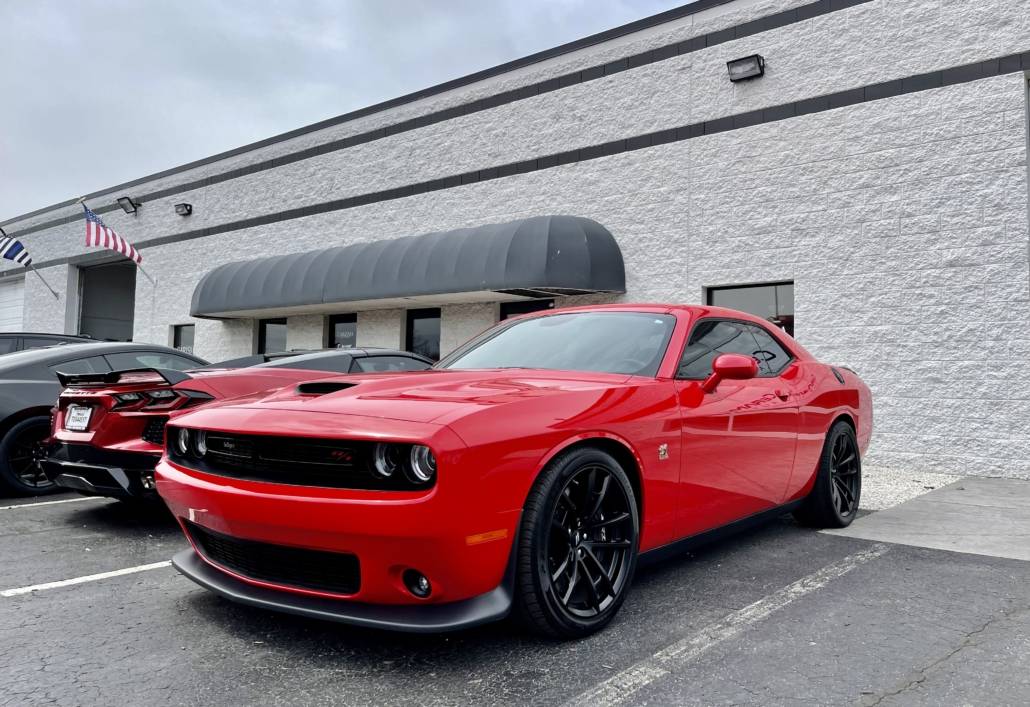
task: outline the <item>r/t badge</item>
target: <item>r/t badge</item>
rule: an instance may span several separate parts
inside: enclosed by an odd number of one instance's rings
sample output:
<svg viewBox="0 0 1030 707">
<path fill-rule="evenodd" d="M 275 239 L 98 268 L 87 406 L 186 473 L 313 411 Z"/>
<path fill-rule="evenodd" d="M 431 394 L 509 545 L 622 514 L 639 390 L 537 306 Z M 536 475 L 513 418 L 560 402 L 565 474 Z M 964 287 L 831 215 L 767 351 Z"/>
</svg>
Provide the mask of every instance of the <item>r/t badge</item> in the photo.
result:
<svg viewBox="0 0 1030 707">
<path fill-rule="evenodd" d="M 658 448 L 658 456 L 659 460 L 667 460 L 669 455 L 668 452 L 668 444 L 661 444 Z"/>
</svg>

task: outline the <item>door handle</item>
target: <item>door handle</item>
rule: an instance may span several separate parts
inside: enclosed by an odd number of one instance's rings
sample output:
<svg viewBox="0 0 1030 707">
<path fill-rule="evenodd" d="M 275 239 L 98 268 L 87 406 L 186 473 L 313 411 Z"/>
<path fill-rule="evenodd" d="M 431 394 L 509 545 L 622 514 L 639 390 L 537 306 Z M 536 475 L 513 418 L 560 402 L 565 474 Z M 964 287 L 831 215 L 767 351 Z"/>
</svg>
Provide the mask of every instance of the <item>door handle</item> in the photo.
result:
<svg viewBox="0 0 1030 707">
<path fill-rule="evenodd" d="M 786 401 L 789 397 L 789 392 L 781 389 L 774 390 L 774 392 L 777 397 L 784 401 Z"/>
</svg>

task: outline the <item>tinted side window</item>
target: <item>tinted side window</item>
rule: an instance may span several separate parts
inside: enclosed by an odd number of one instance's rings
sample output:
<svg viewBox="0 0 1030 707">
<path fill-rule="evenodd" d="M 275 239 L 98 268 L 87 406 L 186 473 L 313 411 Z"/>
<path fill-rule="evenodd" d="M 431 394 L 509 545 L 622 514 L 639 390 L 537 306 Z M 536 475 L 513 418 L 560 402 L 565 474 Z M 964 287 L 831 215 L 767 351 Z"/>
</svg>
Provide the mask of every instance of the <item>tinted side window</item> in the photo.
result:
<svg viewBox="0 0 1030 707">
<path fill-rule="evenodd" d="M 186 358 L 162 352 L 150 351 L 142 351 L 138 352 L 127 352 L 111 354 L 107 354 L 106 357 L 113 370 L 128 370 L 142 368 L 160 368 L 176 370 L 186 370 L 198 367 L 201 364 Z"/>
<path fill-rule="evenodd" d="M 51 365 L 50 367 L 53 372 L 71 373 L 74 374 L 107 372 L 112 370 L 102 356 L 96 356 L 87 358 L 77 359 Z"/>
<path fill-rule="evenodd" d="M 734 353 L 752 356 L 756 348 L 756 341 L 746 325 L 730 321 L 706 320 L 698 323 L 695 327 L 683 354 L 677 376 L 681 378 L 698 379 L 706 378 L 712 371 L 712 363 L 717 356 L 723 353 Z"/>
<path fill-rule="evenodd" d="M 758 347 L 753 355 L 759 361 L 760 375 L 776 375 L 784 368 L 791 359 L 790 355 L 766 330 L 759 326 L 750 326 Z"/>
<path fill-rule="evenodd" d="M 28 349 L 51 346 L 62 343 L 63 340 L 54 338 L 42 337 L 23 337 L 22 342 L 22 349 Z"/>
<path fill-rule="evenodd" d="M 0 337 L 0 354 L 12 352 L 17 350 L 17 337 Z"/>
<path fill-rule="evenodd" d="M 354 359 L 354 371 L 369 372 L 414 371 L 426 370 L 430 366 L 420 360 L 399 356 L 371 356 L 363 358 Z"/>
</svg>

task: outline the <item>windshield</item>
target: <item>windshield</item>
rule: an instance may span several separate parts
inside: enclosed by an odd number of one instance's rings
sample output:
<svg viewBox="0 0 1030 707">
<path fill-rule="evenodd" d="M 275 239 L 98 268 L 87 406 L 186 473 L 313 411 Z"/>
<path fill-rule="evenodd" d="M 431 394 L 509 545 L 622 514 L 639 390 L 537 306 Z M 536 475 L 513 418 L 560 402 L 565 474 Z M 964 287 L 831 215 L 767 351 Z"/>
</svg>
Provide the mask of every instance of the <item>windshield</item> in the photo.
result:
<svg viewBox="0 0 1030 707">
<path fill-rule="evenodd" d="M 580 312 L 550 315 L 518 321 L 485 335 L 483 339 L 442 362 L 439 367 L 453 369 L 505 368 L 528 368 L 600 372 L 652 376 L 657 372 L 675 324 L 675 318 L 669 315 L 634 312 Z"/>
</svg>

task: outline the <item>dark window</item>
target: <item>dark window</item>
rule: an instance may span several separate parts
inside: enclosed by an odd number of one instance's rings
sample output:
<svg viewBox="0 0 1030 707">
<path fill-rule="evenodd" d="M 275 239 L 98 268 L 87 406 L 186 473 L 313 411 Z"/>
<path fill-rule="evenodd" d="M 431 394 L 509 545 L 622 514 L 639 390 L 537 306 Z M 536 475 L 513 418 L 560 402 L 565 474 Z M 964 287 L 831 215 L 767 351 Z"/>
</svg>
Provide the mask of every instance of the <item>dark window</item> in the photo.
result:
<svg viewBox="0 0 1030 707">
<path fill-rule="evenodd" d="M 533 300 L 510 302 L 502 302 L 500 308 L 500 319 L 504 320 L 514 316 L 545 310 L 553 309 L 555 304 L 553 299 L 540 299 Z"/>
<path fill-rule="evenodd" d="M 688 344 L 685 348 L 677 374 L 678 378 L 693 379 L 702 379 L 711 374 L 713 361 L 719 354 L 732 353 L 750 356 L 759 363 L 759 377 L 768 377 L 778 374 L 791 359 L 790 354 L 767 332 L 758 326 L 736 321 L 710 319 L 700 321 L 693 330 Z"/>
<path fill-rule="evenodd" d="M 17 342 L 18 342 L 17 337 L 0 337 L 0 354 L 7 353 L 18 350 Z"/>
<path fill-rule="evenodd" d="M 728 287 L 708 288 L 707 293 L 707 301 L 708 305 L 730 308 L 764 318 L 782 329 L 792 336 L 794 335 L 794 282 L 785 282 L 765 285 L 747 285 Z"/>
<path fill-rule="evenodd" d="M 67 361 L 50 366 L 52 371 L 57 372 L 76 374 L 99 373 L 111 371 L 111 368 L 102 356 L 95 356 L 86 358 L 78 359 Z"/>
<path fill-rule="evenodd" d="M 21 348 L 24 349 L 29 349 L 52 346 L 56 345 L 62 342 L 62 339 L 50 337 L 23 337 Z"/>
<path fill-rule="evenodd" d="M 173 347 L 186 353 L 193 354 L 194 350 L 195 330 L 195 325 L 190 324 L 184 325 L 177 325 L 173 327 Z"/>
<path fill-rule="evenodd" d="M 370 356 L 363 358 L 354 359 L 353 372 L 371 372 L 421 371 L 429 368 L 429 364 L 417 359 L 400 356 Z"/>
<path fill-rule="evenodd" d="M 268 319 L 259 321 L 258 345 L 257 353 L 261 354 L 281 352 L 286 351 L 287 341 L 287 320 L 284 318 Z"/>
<path fill-rule="evenodd" d="M 256 365 L 255 368 L 285 368 L 342 373 L 350 373 L 352 366 L 352 357 L 351 353 L 323 352 L 277 357 L 270 361 Z"/>
<path fill-rule="evenodd" d="M 435 361 L 440 358 L 440 324 L 441 310 L 437 308 L 408 310 L 407 315 L 406 338 L 406 350 L 422 355 Z"/>
<path fill-rule="evenodd" d="M 328 344 L 330 348 L 353 348 L 356 344 L 357 322 L 357 314 L 338 314 L 329 317 L 329 340 Z"/>
<path fill-rule="evenodd" d="M 665 353 L 676 319 L 670 315 L 635 312 L 574 312 L 517 320 L 486 333 L 444 363 L 444 367 L 459 369 L 496 368 L 518 368 L 587 371 L 654 376 Z"/>
<path fill-rule="evenodd" d="M 712 371 L 712 363 L 717 356 L 723 353 L 735 353 L 751 356 L 758 346 L 748 327 L 737 322 L 713 319 L 700 321 L 693 330 L 688 344 L 685 348 L 677 374 L 678 378 L 695 379 L 705 379 Z"/>
<path fill-rule="evenodd" d="M 750 327 L 757 343 L 757 349 L 754 355 L 758 361 L 762 374 L 769 375 L 778 374 L 789 362 L 792 357 L 775 339 L 771 334 L 761 327 L 752 325 Z"/>
<path fill-rule="evenodd" d="M 196 368 L 202 364 L 190 359 L 170 353 L 155 351 L 140 351 L 136 352 L 124 352 L 104 355 L 113 370 L 129 370 L 141 368 L 159 368 L 177 370 L 187 370 Z"/>
</svg>

